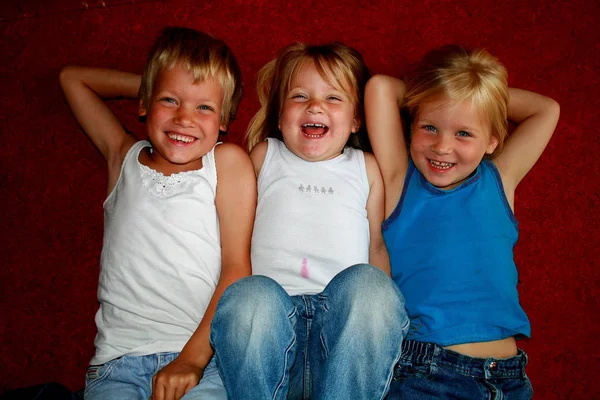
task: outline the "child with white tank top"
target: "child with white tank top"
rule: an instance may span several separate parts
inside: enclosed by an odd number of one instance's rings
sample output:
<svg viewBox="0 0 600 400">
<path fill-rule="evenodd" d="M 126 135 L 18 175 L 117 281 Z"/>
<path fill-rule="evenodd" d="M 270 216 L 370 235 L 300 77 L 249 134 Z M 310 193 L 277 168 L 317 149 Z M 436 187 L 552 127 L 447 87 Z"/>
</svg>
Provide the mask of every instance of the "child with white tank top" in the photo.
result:
<svg viewBox="0 0 600 400">
<path fill-rule="evenodd" d="M 209 340 L 210 324 L 220 295 L 230 283 L 250 273 L 250 242 L 256 202 L 256 183 L 250 159 L 243 149 L 231 144 L 216 145 L 221 131 L 226 131 L 241 97 L 241 79 L 238 65 L 231 51 L 222 41 L 192 29 L 171 27 L 163 30 L 151 49 L 143 76 L 116 71 L 93 68 L 67 67 L 61 71 L 60 82 L 66 98 L 80 126 L 106 159 L 108 166 L 108 196 L 104 204 L 105 227 L 98 292 L 96 352 L 87 371 L 85 399 L 198 399 L 202 398 L 225 399 L 225 394 L 215 365 Z M 145 116 L 148 139 L 140 141 L 127 133 L 103 100 L 122 97 L 137 98 L 139 88 L 140 115 Z"/>
<path fill-rule="evenodd" d="M 339 43 L 320 46 L 297 44 L 288 46 L 259 72 L 259 94 L 262 106 L 249 128 L 250 154 L 258 180 L 258 202 L 251 248 L 253 275 L 236 282 L 223 294 L 213 320 L 211 337 L 218 365 L 229 399 L 251 398 L 382 399 L 387 393 L 395 364 L 399 358 L 403 334 L 408 327 L 403 297 L 389 277 L 389 261 L 381 231 L 384 194 L 378 166 L 373 156 L 362 151 L 370 146 L 363 126 L 362 95 L 369 73 L 358 52 Z"/>
</svg>

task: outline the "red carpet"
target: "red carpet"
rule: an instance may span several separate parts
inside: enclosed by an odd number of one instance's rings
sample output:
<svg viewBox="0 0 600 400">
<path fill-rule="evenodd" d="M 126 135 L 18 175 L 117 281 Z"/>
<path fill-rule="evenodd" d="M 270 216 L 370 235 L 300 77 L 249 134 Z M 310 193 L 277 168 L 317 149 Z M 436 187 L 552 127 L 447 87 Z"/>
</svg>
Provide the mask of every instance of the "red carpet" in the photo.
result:
<svg viewBox="0 0 600 400">
<path fill-rule="evenodd" d="M 257 109 L 254 80 L 257 70 L 272 57 L 277 49 L 293 41 L 320 42 L 339 40 L 360 49 L 372 71 L 398 75 L 430 48 L 451 42 L 484 47 L 504 61 L 510 73 L 509 84 L 546 94 L 561 103 L 561 119 L 554 136 L 542 158 L 517 190 L 515 210 L 520 223 L 520 241 L 516 248 L 522 302 L 533 324 L 532 339 L 519 344 L 530 354 L 528 373 L 534 385 L 536 399 L 586 399 L 598 396 L 600 384 L 597 374 L 599 363 L 599 258 L 598 224 L 600 132 L 598 128 L 600 52 L 599 2 L 590 0 L 563 2 L 530 0 L 480 1 L 476 0 L 370 1 L 306 1 L 290 6 L 274 0 L 169 1 L 111 0 L 73 0 L 37 1 L 29 0 L 0 5 L 1 49 L 0 185 L 0 236 L 2 263 L 0 270 L 0 392 L 48 381 L 60 382 L 75 390 L 83 386 L 87 361 L 92 357 L 95 331 L 96 289 L 103 228 L 102 221 L 106 182 L 105 162 L 73 120 L 58 88 L 58 69 L 72 63 L 140 71 L 149 43 L 164 25 L 181 25 L 203 29 L 225 40 L 237 55 L 244 76 L 245 97 L 227 140 L 241 143 L 246 124 Z M 137 122 L 135 102 L 115 102 L 113 106 L 128 128 L 139 134 L 144 128 Z"/>
</svg>

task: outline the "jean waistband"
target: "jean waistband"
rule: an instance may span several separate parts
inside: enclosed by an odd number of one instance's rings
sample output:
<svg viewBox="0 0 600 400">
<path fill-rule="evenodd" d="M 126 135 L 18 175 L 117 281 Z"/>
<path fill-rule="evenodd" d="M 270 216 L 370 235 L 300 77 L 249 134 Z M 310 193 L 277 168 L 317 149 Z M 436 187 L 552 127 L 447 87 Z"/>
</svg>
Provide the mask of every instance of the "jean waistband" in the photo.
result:
<svg viewBox="0 0 600 400">
<path fill-rule="evenodd" d="M 431 364 L 440 367 L 453 369 L 462 374 L 476 378 L 493 379 L 524 378 L 525 374 L 525 367 L 528 361 L 526 353 L 518 348 L 518 354 L 509 358 L 477 358 L 468 356 L 442 347 L 434 343 L 423 342 L 411 340 L 405 340 L 402 345 L 402 353 L 401 358 L 405 359 L 409 358 L 414 362 Z"/>
</svg>

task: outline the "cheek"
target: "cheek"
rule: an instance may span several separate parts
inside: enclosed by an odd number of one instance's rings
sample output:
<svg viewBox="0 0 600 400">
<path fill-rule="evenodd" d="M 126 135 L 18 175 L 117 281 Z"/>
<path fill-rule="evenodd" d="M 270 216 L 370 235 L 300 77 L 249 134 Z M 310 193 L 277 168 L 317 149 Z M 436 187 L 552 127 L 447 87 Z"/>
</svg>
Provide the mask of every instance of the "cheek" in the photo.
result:
<svg viewBox="0 0 600 400">
<path fill-rule="evenodd" d="M 419 150 L 424 148 L 428 146 L 428 141 L 426 136 L 422 134 L 418 133 L 415 133 L 411 136 L 410 141 L 410 147 L 411 151 L 414 150 Z"/>
<path fill-rule="evenodd" d="M 164 121 L 170 118 L 170 111 L 167 109 L 159 107 L 153 107 L 148 113 L 146 117 L 147 124 L 148 123 L 159 123 Z"/>
</svg>

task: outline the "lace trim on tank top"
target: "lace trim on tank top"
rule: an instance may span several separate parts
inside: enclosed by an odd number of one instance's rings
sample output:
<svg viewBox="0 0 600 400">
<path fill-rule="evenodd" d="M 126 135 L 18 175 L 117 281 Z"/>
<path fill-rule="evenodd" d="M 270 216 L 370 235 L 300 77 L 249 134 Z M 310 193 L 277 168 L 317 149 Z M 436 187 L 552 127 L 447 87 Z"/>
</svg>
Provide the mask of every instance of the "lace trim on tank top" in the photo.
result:
<svg viewBox="0 0 600 400">
<path fill-rule="evenodd" d="M 188 182 L 201 175 L 201 170 L 194 170 L 177 173 L 167 176 L 142 164 L 138 161 L 141 171 L 141 180 L 145 188 L 152 194 L 157 197 L 162 198 L 170 197 L 183 191 L 186 187 Z"/>
</svg>

